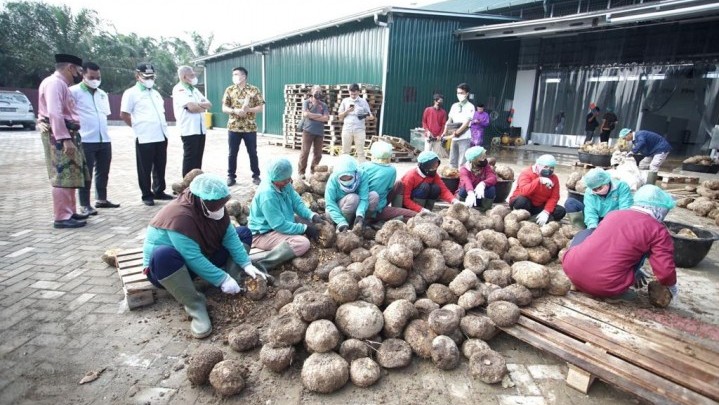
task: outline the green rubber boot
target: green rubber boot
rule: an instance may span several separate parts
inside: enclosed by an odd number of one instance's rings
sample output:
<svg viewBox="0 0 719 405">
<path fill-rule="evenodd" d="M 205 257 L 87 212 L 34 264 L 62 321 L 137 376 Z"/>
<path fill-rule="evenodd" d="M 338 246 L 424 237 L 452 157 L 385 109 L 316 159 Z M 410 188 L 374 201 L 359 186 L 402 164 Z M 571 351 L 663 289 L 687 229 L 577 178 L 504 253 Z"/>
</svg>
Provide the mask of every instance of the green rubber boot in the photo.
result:
<svg viewBox="0 0 719 405">
<path fill-rule="evenodd" d="M 431 199 L 427 199 L 426 201 L 425 208 L 426 208 L 430 211 L 433 211 L 436 201 L 437 200 Z"/>
<path fill-rule="evenodd" d="M 427 201 L 426 199 L 412 198 L 412 201 L 419 205 L 420 207 L 425 208 L 426 204 L 427 206 Z"/>
<path fill-rule="evenodd" d="M 206 307 L 206 300 L 205 296 L 197 291 L 190 276 L 189 272 L 186 266 L 184 266 L 171 275 L 163 279 L 158 281 L 175 299 L 183 305 L 186 312 L 192 319 L 191 324 L 191 332 L 194 338 L 200 339 L 209 336 L 212 331 L 212 325 Z"/>
<path fill-rule="evenodd" d="M 583 212 L 574 212 L 572 213 L 567 213 L 567 217 L 572 225 L 577 228 L 582 229 L 586 229 L 586 226 L 584 220 L 584 216 Z"/>
<path fill-rule="evenodd" d="M 295 254 L 288 242 L 284 242 L 274 248 L 254 264 L 266 272 L 268 272 L 281 264 L 293 259 L 297 256 Z"/>
<path fill-rule="evenodd" d="M 647 179 L 646 184 L 655 185 L 658 176 L 658 172 L 649 171 L 647 174 Z"/>
<path fill-rule="evenodd" d="M 482 198 L 479 204 L 479 208 L 481 212 L 485 212 L 491 209 L 493 205 L 494 201 L 494 199 L 486 198 Z"/>
</svg>

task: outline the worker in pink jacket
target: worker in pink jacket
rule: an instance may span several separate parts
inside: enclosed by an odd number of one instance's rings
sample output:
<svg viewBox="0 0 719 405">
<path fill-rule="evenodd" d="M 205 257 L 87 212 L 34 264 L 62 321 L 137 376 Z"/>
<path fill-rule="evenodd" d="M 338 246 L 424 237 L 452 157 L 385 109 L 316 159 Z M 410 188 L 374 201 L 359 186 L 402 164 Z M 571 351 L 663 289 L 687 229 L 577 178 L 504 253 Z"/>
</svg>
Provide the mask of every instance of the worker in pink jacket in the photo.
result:
<svg viewBox="0 0 719 405">
<path fill-rule="evenodd" d="M 635 193 L 633 206 L 629 209 L 610 212 L 599 224 L 597 228 L 584 230 L 576 235 L 562 261 L 564 271 L 578 290 L 600 297 L 617 297 L 631 299 L 637 295 L 629 287 L 641 288 L 647 284 L 648 274 L 641 268 L 647 256 L 656 280 L 671 292 L 674 299 L 678 292 L 674 258 L 674 246 L 670 233 L 662 222 L 670 209 L 676 205 L 669 194 L 654 185 L 645 185 Z"/>
</svg>

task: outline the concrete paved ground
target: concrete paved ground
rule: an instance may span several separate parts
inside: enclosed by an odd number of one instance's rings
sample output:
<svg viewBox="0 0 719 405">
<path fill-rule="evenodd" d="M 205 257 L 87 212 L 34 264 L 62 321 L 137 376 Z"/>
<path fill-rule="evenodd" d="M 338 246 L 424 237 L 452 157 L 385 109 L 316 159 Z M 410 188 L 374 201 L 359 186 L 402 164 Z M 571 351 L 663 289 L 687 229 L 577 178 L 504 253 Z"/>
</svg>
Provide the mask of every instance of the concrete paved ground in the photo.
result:
<svg viewBox="0 0 719 405">
<path fill-rule="evenodd" d="M 186 338 L 185 332 L 189 325 L 181 307 L 165 294 L 154 305 L 130 312 L 123 305 L 122 286 L 115 269 L 104 264 L 99 257 L 108 248 L 140 247 L 148 220 L 166 203 L 147 208 L 141 202 L 136 179 L 133 136 L 127 127 L 112 127 L 113 157 L 108 198 L 123 205 L 118 209 L 103 209 L 84 229 L 58 230 L 52 228 L 51 202 L 39 135 L 35 132 L 13 130 L 0 132 L 0 181 L 5 188 L 0 206 L 0 404 L 66 404 L 151 403 L 202 404 L 215 402 L 278 404 L 411 404 L 574 404 L 635 403 L 631 396 L 598 382 L 586 396 L 567 387 L 562 380 L 567 368 L 563 362 L 508 336 L 499 336 L 489 343 L 506 357 L 515 387 L 487 386 L 468 377 L 466 363 L 451 372 L 440 372 L 429 362 L 416 360 L 409 368 L 386 373 L 379 384 L 369 389 L 359 389 L 350 384 L 334 395 L 320 396 L 303 391 L 299 378 L 299 364 L 279 376 L 257 367 L 250 376 L 245 392 L 227 401 L 214 397 L 211 388 L 191 388 L 182 365 L 188 354 L 205 345 L 222 345 L 222 335 L 201 341 Z M 225 175 L 227 150 L 225 130 L 213 130 L 208 134 L 204 170 Z M 169 185 L 180 178 L 182 148 L 179 137 L 170 138 L 166 179 Z M 239 199 L 251 189 L 249 166 L 244 147 L 240 152 L 238 185 L 231 189 Z M 259 151 L 261 166 L 271 157 L 286 156 L 295 163 L 299 152 L 270 145 L 261 137 Z M 501 152 L 497 155 L 518 170 L 534 158 L 533 152 L 513 153 Z M 224 346 L 226 357 L 256 361 L 259 350 L 241 355 Z M 77 385 L 86 372 L 106 369 L 93 383 Z M 701 270 L 689 274 L 697 284 L 707 284 Z M 710 254 L 715 272 L 718 254 L 716 245 Z M 410 163 L 397 164 L 401 173 L 414 165 Z M 716 292 L 707 291 L 707 299 L 716 301 Z M 324 155 L 323 163 L 331 164 L 336 158 Z M 571 155 L 559 160 L 569 163 Z"/>
</svg>

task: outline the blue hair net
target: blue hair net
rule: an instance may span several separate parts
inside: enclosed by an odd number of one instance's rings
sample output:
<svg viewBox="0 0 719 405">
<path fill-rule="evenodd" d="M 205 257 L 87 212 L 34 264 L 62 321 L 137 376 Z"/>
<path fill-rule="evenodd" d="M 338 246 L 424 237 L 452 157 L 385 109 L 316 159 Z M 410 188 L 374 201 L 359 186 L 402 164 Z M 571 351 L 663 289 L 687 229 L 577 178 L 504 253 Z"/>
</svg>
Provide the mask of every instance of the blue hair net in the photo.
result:
<svg viewBox="0 0 719 405">
<path fill-rule="evenodd" d="M 555 158 L 551 155 L 547 154 L 537 157 L 536 164 L 543 166 L 555 167 L 557 163 Z"/>
<path fill-rule="evenodd" d="M 270 162 L 268 170 L 270 181 L 281 181 L 286 180 L 290 178 L 292 174 L 292 166 L 288 159 L 284 158 L 279 158 Z"/>
<path fill-rule="evenodd" d="M 223 178 L 214 174 L 201 174 L 194 178 L 189 187 L 192 194 L 204 200 L 209 201 L 220 200 L 230 195 L 230 190 Z"/>
<path fill-rule="evenodd" d="M 670 195 L 658 187 L 653 185 L 644 185 L 635 192 L 634 199 L 634 205 L 655 207 L 668 209 L 672 209 L 676 204 Z"/>
<path fill-rule="evenodd" d="M 373 159 L 380 159 L 384 160 L 392 158 L 392 149 L 393 149 L 392 145 L 386 142 L 382 141 L 378 141 L 373 143 L 370 150 Z"/>
<path fill-rule="evenodd" d="M 475 146 L 466 150 L 465 155 L 465 157 L 466 161 L 471 162 L 476 159 L 484 157 L 486 153 L 486 151 L 483 147 L 479 146 Z"/>
<path fill-rule="evenodd" d="M 583 180 L 588 189 L 593 189 L 602 186 L 611 182 L 611 178 L 610 174 L 601 168 L 594 168 L 585 174 Z"/>
<path fill-rule="evenodd" d="M 623 128 L 619 133 L 619 138 L 625 138 L 632 130 L 629 128 Z"/>
<path fill-rule="evenodd" d="M 426 163 L 435 159 L 439 160 L 438 156 L 435 152 L 431 151 L 422 151 L 417 158 L 418 163 L 423 164 L 421 163 Z"/>
</svg>

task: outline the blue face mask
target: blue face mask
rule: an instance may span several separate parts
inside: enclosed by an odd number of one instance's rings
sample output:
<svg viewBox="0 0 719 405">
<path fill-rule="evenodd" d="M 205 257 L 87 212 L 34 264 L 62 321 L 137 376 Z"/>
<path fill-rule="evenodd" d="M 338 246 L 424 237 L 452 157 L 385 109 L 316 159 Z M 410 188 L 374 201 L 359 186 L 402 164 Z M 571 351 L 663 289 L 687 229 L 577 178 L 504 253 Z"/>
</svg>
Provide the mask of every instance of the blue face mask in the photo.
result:
<svg viewBox="0 0 719 405">
<path fill-rule="evenodd" d="M 540 176 L 545 177 L 549 177 L 553 174 L 553 170 L 549 169 L 542 169 L 540 172 Z"/>
</svg>

